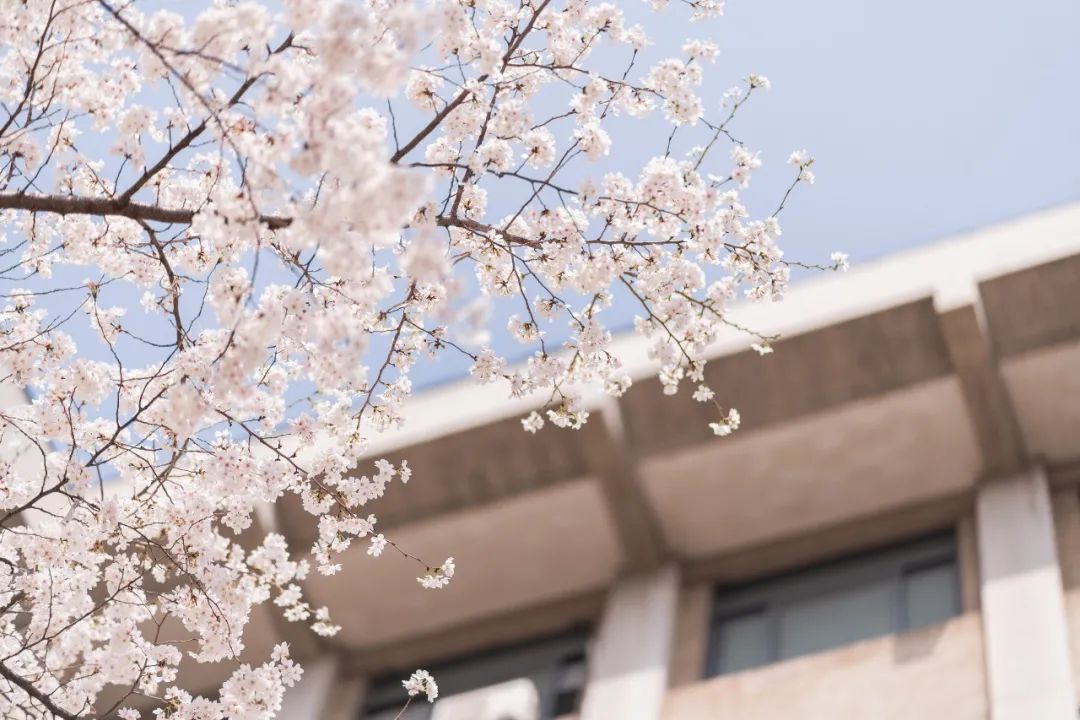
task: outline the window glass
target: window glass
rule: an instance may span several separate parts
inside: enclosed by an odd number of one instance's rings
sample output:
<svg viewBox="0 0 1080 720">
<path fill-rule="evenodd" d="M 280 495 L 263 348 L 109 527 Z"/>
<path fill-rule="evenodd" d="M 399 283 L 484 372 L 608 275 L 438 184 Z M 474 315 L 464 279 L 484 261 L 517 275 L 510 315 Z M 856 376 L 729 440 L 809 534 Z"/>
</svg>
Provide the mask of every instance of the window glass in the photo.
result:
<svg viewBox="0 0 1080 720">
<path fill-rule="evenodd" d="M 725 673 L 731 673 L 765 664 L 771 661 L 770 652 L 769 624 L 764 612 L 758 611 L 724 619 L 719 625 L 717 633 L 719 671 Z"/>
<path fill-rule="evenodd" d="M 777 608 L 778 634 L 778 659 L 785 659 L 816 652 L 893 631 L 895 627 L 895 593 L 891 583 L 883 581 L 849 588 L 803 599 Z"/>
<path fill-rule="evenodd" d="M 579 709 L 586 680 L 585 652 L 581 651 L 568 654 L 560 659 L 556 670 L 555 687 L 555 696 L 551 715 L 556 716 L 574 713 Z"/>
<path fill-rule="evenodd" d="M 954 534 L 947 533 L 779 576 L 717 591 L 707 670 L 709 674 L 732 673 L 874 637 L 940 623 L 960 612 Z"/>
<path fill-rule="evenodd" d="M 959 610 L 959 602 L 956 569 L 954 564 L 941 564 L 933 566 L 909 571 L 905 579 L 905 602 L 907 618 L 907 627 L 912 629 L 939 623 L 955 615 Z"/>
</svg>

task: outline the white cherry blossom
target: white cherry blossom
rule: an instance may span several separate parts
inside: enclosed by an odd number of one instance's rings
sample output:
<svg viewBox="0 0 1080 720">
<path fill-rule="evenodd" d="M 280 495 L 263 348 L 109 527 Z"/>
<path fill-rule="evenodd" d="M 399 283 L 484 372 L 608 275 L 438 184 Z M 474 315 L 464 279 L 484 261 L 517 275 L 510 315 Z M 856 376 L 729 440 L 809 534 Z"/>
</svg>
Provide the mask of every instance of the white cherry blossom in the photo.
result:
<svg viewBox="0 0 1080 720">
<path fill-rule="evenodd" d="M 614 302 L 631 303 L 667 394 L 690 382 L 694 399 L 715 404 L 718 436 L 738 429 L 739 412 L 722 406 L 723 384 L 703 384 L 708 347 L 729 327 L 732 302 L 782 298 L 792 265 L 779 248 L 779 216 L 796 185 L 814 182 L 808 153 L 790 156 L 796 175 L 775 208 L 750 208 L 740 194 L 767 159 L 742 144 L 737 111 L 770 81 L 754 73 L 720 100 L 717 46 L 703 39 L 659 48 L 619 4 L 589 0 L 390 2 L 386 0 L 305 0 L 174 3 L 176 11 L 138 0 L 0 0 L 0 381 L 28 389 L 32 401 L 0 410 L 0 438 L 20 456 L 0 463 L 0 718 L 137 717 L 136 701 L 158 718 L 264 720 L 275 716 L 302 671 L 285 646 L 234 672 L 211 697 L 192 696 L 177 677 L 181 659 L 210 664 L 240 656 L 250 615 L 259 605 L 324 637 L 340 631 L 326 607 L 313 607 L 304 590 L 305 577 L 344 571 L 344 552 L 355 545 L 384 562 L 416 563 L 422 588 L 444 588 L 456 574 L 452 557 L 434 567 L 377 530 L 378 500 L 413 471 L 372 454 L 373 438 L 403 425 L 413 366 L 423 358 L 463 355 L 476 382 L 533 402 L 522 429 L 579 428 L 590 418 L 589 387 L 618 397 L 630 387 L 605 313 Z M 290 497 L 311 517 L 312 543 L 295 547 L 262 520 L 261 510 Z M 672 23 L 713 19 L 724 6 L 713 0 L 689 0 L 666 10 Z M 438 696 L 434 678 L 420 670 L 404 683 L 408 695 Z M 499 349 L 521 344 L 529 357 L 513 366 Z M 485 322 L 488 303 L 498 305 L 504 328 Z M 159 640 L 165 622 L 184 636 L 180 643 Z M 845 269 L 848 257 L 837 253 L 821 269 Z M 771 340 L 748 329 L 748 341 L 767 349 Z"/>
</svg>

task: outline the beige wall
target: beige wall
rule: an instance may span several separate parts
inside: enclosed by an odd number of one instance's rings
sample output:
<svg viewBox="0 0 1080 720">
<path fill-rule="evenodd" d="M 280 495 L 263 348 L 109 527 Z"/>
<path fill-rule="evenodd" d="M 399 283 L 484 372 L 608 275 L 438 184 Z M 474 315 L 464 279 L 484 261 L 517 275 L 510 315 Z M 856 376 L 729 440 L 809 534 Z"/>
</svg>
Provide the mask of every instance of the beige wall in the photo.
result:
<svg viewBox="0 0 1080 720">
<path fill-rule="evenodd" d="M 953 720 L 984 720 L 989 717 L 983 658 L 980 614 L 970 612 L 941 625 L 895 636 L 877 638 L 827 652 L 782 662 L 756 670 L 716 678 L 673 689 L 668 695 L 662 720 L 808 720 L 842 718 L 872 718 L 876 720 L 927 720 L 932 717 Z"/>
<path fill-rule="evenodd" d="M 909 505 L 939 500 L 973 489 L 981 464 L 959 384 L 953 377 L 926 382 L 756 430 L 742 431 L 718 443 L 708 443 L 644 458 L 640 466 L 646 492 L 674 552 L 686 558 L 698 558 L 740 552 L 787 537 L 813 534 L 862 517 L 886 514 Z"/>
</svg>

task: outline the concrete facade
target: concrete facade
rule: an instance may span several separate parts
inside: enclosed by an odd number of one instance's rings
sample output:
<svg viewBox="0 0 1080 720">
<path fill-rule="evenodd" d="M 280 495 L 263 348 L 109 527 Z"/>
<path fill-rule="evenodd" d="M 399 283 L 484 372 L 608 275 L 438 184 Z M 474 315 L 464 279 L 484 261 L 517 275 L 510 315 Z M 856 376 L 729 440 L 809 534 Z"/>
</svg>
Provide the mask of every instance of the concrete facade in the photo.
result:
<svg viewBox="0 0 1080 720">
<path fill-rule="evenodd" d="M 378 679 L 584 628 L 589 633 L 582 698 L 563 720 L 731 720 L 785 718 L 990 719 L 1077 717 L 1080 665 L 1080 205 L 1063 207 L 795 286 L 783 304 L 740 308 L 733 319 L 760 332 L 782 334 L 773 355 L 758 357 L 735 331 L 716 342 L 706 375 L 725 406 L 738 406 L 745 424 L 729 439 L 709 435 L 710 408 L 687 396 L 664 397 L 642 343 L 618 341 L 635 384 L 622 399 L 590 397 L 595 418 L 581 434 L 546 428 L 533 438 L 521 432 L 518 419 L 536 406 L 535 397 L 507 402 L 496 389 L 463 384 L 439 388 L 414 399 L 403 431 L 378 440 L 374 456 L 410 460 L 416 478 L 374 506 L 383 532 L 422 557 L 456 557 L 459 573 L 446 591 L 426 594 L 416 587 L 414 566 L 351 549 L 343 574 L 306 580 L 313 605 L 328 605 L 342 633 L 305 649 L 309 671 L 285 717 L 319 720 L 362 720 L 365 688 Z M 958 605 L 952 617 L 925 627 L 877 636 L 734 673 L 707 677 L 714 591 L 932 534 L 955 537 Z M 285 505 L 273 519 L 276 528 L 299 543 L 314 531 L 301 509 Z M 252 621 L 260 646 L 283 636 L 281 625 L 262 617 Z"/>
<path fill-rule="evenodd" d="M 999 478 L 983 484 L 976 499 L 976 510 L 981 582 L 981 601 L 991 702 L 996 719 L 1007 720 L 1035 717 L 1064 719 L 1075 717 L 1077 700 L 1068 645 L 1069 633 L 1047 481 L 1042 471 L 1037 469 L 1013 477 Z"/>
</svg>

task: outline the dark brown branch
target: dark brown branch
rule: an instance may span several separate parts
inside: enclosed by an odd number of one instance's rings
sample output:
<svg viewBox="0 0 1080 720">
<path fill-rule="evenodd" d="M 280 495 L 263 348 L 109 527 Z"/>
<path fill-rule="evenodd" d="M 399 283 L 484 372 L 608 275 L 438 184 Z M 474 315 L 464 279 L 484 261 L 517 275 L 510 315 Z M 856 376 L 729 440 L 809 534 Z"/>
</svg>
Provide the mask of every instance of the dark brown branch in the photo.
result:
<svg viewBox="0 0 1080 720">
<path fill-rule="evenodd" d="M 49 696 L 41 692 L 29 681 L 19 676 L 4 665 L 0 663 L 0 675 L 45 707 L 50 712 L 55 716 L 67 720 L 78 720 L 78 715 L 68 712 L 54 703 Z"/>
<path fill-rule="evenodd" d="M 436 217 L 436 226 L 448 228 L 457 227 L 479 235 L 488 235 L 492 233 L 498 234 L 508 241 L 524 246 L 536 247 L 540 245 L 539 241 L 529 239 L 522 236 L 506 232 L 493 226 L 458 216 L 441 216 Z"/>
<path fill-rule="evenodd" d="M 0 210 L 12 209 L 33 212 L 46 212 L 64 215 L 83 215 L 124 217 L 139 221 L 158 222 L 170 224 L 190 224 L 197 211 L 192 210 L 167 208 L 138 202 L 122 202 L 108 198 L 92 198 L 82 197 L 16 194 L 0 194 Z M 289 226 L 292 218 L 271 216 L 260 216 L 258 221 L 271 229 L 279 229 Z"/>
<path fill-rule="evenodd" d="M 194 210 L 163 208 L 159 206 L 136 202 L 123 203 L 109 198 L 94 198 L 63 196 L 50 196 L 0 193 L 0 210 L 11 209 L 33 212 L 43 212 L 66 215 L 118 216 L 144 222 L 159 222 L 171 224 L 189 224 L 195 214 Z M 496 233 L 512 243 L 534 247 L 538 242 L 467 218 L 440 216 L 435 220 L 439 227 L 457 227 L 478 234 Z M 292 219 L 288 217 L 262 215 L 258 221 L 271 229 L 281 229 L 291 225 Z"/>
</svg>

